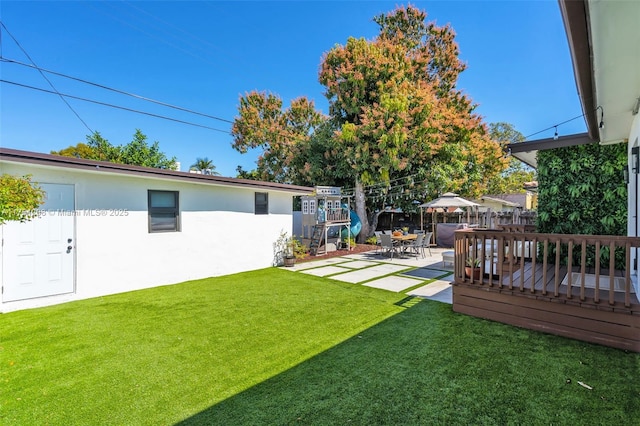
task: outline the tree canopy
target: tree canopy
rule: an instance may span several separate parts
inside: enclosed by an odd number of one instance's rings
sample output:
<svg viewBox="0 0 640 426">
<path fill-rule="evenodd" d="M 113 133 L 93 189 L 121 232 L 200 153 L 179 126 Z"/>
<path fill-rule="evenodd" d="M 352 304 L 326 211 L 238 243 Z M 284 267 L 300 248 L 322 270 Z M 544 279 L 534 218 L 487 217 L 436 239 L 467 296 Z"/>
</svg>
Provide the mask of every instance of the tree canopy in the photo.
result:
<svg viewBox="0 0 640 426">
<path fill-rule="evenodd" d="M 208 156 L 203 158 L 196 158 L 195 163 L 190 166 L 190 170 L 200 171 L 206 173 L 213 175 L 218 175 L 220 174 L 216 171 L 216 167 L 213 163 L 213 161 L 208 159 Z"/>
<path fill-rule="evenodd" d="M 139 129 L 136 129 L 132 141 L 124 145 L 113 146 L 107 139 L 104 139 L 98 131 L 86 136 L 87 144 L 81 143 L 69 147 L 59 151 L 51 151 L 52 154 L 117 163 L 175 170 L 177 168 L 176 157 L 169 158 L 165 153 L 160 150 L 159 142 L 153 142 L 150 146 L 147 140 L 147 136 L 142 133 Z"/>
<path fill-rule="evenodd" d="M 525 192 L 524 183 L 536 180 L 536 172 L 518 159 L 514 157 L 510 157 L 508 163 L 508 167 L 501 173 L 494 176 L 487 184 L 487 194 L 503 194 L 520 193 Z M 490 137 L 500 145 L 504 151 L 508 144 L 523 142 L 525 139 L 524 135 L 515 129 L 513 125 L 503 122 L 489 124 Z"/>
<path fill-rule="evenodd" d="M 323 56 L 318 79 L 325 86 L 330 116 L 325 118 L 312 110 L 314 104 L 303 97 L 295 100 L 289 109 L 282 111 L 282 101 L 274 95 L 251 93 L 240 99 L 240 115 L 234 123 L 234 146 L 243 153 L 247 148 L 261 147 L 264 151 L 257 164 L 263 178 L 303 184 L 333 184 L 353 188 L 357 212 L 363 223 L 363 236 L 369 235 L 369 218 L 376 222 L 375 210 L 382 211 L 386 205 L 409 207 L 413 200 L 435 197 L 444 192 L 454 191 L 466 196 L 476 196 L 484 192 L 488 181 L 502 172 L 506 165 L 499 144 L 491 138 L 482 118 L 473 112 L 476 107 L 468 97 L 456 88 L 457 78 L 466 66 L 460 59 L 453 28 L 426 22 L 426 13 L 410 5 L 373 18 L 380 28 L 378 36 L 371 40 L 350 37 L 344 45 L 337 45 Z M 294 110 L 298 120 L 294 126 L 289 118 Z"/>
<path fill-rule="evenodd" d="M 263 154 L 257 159 L 257 168 L 258 176 L 264 180 L 290 183 L 299 181 L 300 177 L 296 168 L 290 167 L 308 144 L 314 129 L 325 120 L 322 114 L 316 110 L 313 102 L 303 97 L 293 100 L 288 108 L 283 110 L 283 101 L 277 96 L 270 93 L 253 91 L 240 98 L 239 115 L 235 120 L 231 132 L 234 139 L 233 148 L 244 154 L 250 149 L 257 148 L 263 148 Z"/>
</svg>

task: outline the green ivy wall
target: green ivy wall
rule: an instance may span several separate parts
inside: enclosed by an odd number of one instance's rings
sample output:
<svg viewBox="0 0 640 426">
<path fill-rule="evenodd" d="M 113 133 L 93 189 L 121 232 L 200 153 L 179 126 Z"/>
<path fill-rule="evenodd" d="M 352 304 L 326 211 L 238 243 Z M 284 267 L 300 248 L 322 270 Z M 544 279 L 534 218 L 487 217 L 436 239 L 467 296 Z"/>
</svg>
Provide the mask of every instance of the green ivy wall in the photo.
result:
<svg viewBox="0 0 640 426">
<path fill-rule="evenodd" d="M 627 186 L 624 179 L 624 169 L 627 164 L 627 144 L 603 145 L 593 144 L 539 151 L 537 159 L 538 169 L 539 197 L 537 223 L 537 231 L 543 233 L 610 235 L 627 235 Z M 608 253 L 603 253 L 603 260 L 608 260 Z M 593 260 L 592 253 L 589 253 L 589 265 Z"/>
</svg>

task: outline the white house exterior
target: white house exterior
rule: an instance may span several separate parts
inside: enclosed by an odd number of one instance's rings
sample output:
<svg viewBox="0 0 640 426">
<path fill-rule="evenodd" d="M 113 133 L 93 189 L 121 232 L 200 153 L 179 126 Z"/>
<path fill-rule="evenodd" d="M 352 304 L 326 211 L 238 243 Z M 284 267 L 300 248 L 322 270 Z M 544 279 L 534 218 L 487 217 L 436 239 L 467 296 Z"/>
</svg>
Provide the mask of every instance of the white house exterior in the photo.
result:
<svg viewBox="0 0 640 426">
<path fill-rule="evenodd" d="M 478 207 L 479 211 L 483 211 L 485 212 L 489 209 L 499 212 L 505 212 L 503 211 L 511 212 L 515 209 L 524 207 L 520 204 L 503 198 L 499 198 L 499 196 L 491 197 L 487 196 L 483 196 L 478 200 L 474 201 L 481 206 Z M 516 194 L 518 195 L 522 195 L 521 199 L 526 200 L 526 194 Z"/>
<path fill-rule="evenodd" d="M 638 195 L 640 188 L 640 50 L 640 1 L 616 1 L 588 0 L 576 1 L 560 0 L 559 4 L 568 38 L 577 86 L 586 120 L 590 140 L 605 144 L 628 142 L 629 157 L 628 174 L 628 236 L 640 236 L 640 199 Z M 636 249 L 632 256 L 633 275 L 636 292 L 640 292 L 638 277 L 638 261 L 640 254 Z"/>
<path fill-rule="evenodd" d="M 531 166 L 536 167 L 536 153 L 540 150 L 590 143 L 611 144 L 628 142 L 628 236 L 640 236 L 640 116 L 640 1 L 571 0 L 558 0 L 569 44 L 577 87 L 587 127 L 587 133 L 510 145 L 511 153 Z M 640 252 L 634 250 L 631 262 L 636 293 L 640 293 L 639 266 Z"/>
<path fill-rule="evenodd" d="M 47 191 L 47 200 L 40 210 L 40 217 L 26 223 L 9 222 L 1 227 L 2 236 L 1 261 L 2 298 L 0 312 L 5 312 L 210 277 L 264 268 L 273 265 L 273 245 L 282 230 L 292 234 L 292 196 L 309 194 L 313 188 L 115 164 L 0 148 L 0 173 L 22 176 L 28 174 Z"/>
</svg>

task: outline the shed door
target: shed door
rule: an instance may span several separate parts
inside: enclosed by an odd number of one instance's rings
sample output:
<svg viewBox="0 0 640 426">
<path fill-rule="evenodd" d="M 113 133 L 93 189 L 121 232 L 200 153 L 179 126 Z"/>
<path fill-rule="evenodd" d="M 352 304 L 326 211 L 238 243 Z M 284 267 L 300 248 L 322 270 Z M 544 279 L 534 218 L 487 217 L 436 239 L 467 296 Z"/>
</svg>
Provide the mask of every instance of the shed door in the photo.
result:
<svg viewBox="0 0 640 426">
<path fill-rule="evenodd" d="M 2 281 L 3 289 L 2 300 L 6 302 L 74 292 L 75 252 L 75 227 L 74 186 L 59 184 L 39 184 L 46 193 L 46 202 L 41 208 L 42 215 L 26 223 L 10 222 L 2 226 L 3 247 L 2 262 Z"/>
</svg>

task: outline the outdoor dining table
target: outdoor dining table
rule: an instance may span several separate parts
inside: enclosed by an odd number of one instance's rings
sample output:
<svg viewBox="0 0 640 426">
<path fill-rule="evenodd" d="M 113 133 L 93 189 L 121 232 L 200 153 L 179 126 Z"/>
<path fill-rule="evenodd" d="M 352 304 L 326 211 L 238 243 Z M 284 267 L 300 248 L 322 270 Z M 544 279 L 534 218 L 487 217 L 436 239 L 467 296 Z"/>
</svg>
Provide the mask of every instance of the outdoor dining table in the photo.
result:
<svg viewBox="0 0 640 426">
<path fill-rule="evenodd" d="M 399 248 L 401 248 L 403 253 L 406 253 L 406 249 L 413 240 L 414 242 L 417 238 L 417 234 L 404 234 L 402 235 L 392 235 L 392 239 L 393 241 L 398 243 L 399 244 Z"/>
<path fill-rule="evenodd" d="M 417 238 L 417 234 L 404 234 L 402 235 L 392 235 L 392 240 L 403 242 L 416 240 Z"/>
</svg>

